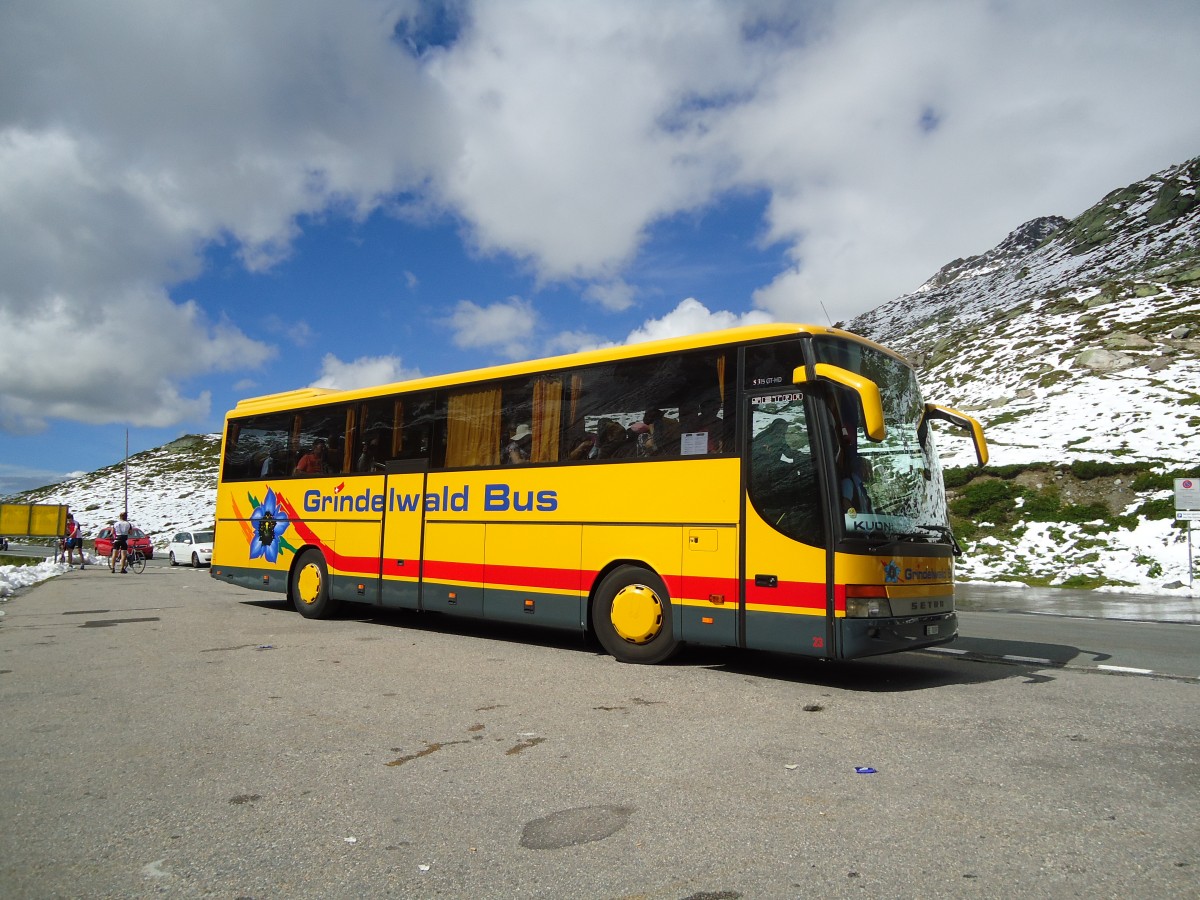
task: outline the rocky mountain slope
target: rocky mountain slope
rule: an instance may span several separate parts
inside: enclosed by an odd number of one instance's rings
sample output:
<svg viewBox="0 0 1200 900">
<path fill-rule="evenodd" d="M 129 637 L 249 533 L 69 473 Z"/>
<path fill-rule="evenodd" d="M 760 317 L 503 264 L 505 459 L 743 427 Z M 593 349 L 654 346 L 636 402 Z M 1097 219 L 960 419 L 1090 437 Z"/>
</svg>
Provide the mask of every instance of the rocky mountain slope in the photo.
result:
<svg viewBox="0 0 1200 900">
<path fill-rule="evenodd" d="M 1186 532 L 1173 522 L 1172 478 L 1200 472 L 1200 164 L 1199 157 L 1112 192 L 1073 221 L 1050 215 L 1024 224 L 986 254 L 951 262 L 915 291 L 847 322 L 843 326 L 905 352 L 919 367 L 927 396 L 973 415 L 983 423 L 993 454 L 987 473 L 976 472 L 967 442 L 943 436 L 940 447 L 951 466 L 958 526 L 970 546 L 959 572 L 965 576 L 1087 586 L 1112 583 L 1154 588 L 1187 582 Z"/>
</svg>

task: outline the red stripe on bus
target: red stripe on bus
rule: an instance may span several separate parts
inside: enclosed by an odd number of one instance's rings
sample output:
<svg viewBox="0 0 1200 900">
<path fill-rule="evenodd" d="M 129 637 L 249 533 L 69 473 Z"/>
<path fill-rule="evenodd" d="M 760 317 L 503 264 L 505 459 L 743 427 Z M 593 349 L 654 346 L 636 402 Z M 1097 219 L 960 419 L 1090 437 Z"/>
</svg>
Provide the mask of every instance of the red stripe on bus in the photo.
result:
<svg viewBox="0 0 1200 900">
<path fill-rule="evenodd" d="M 769 606 L 788 607 L 825 610 L 826 604 L 826 585 L 822 582 L 794 582 L 780 581 L 775 588 L 767 588 L 756 585 L 753 580 L 747 580 L 746 585 L 747 606 Z"/>
<path fill-rule="evenodd" d="M 424 560 L 421 568 L 422 578 L 455 583 L 472 584 L 484 584 L 484 565 L 476 563 L 436 560 Z"/>
<path fill-rule="evenodd" d="M 554 591 L 577 592 L 582 589 L 582 572 L 578 569 L 569 569 L 487 564 L 486 569 L 486 580 L 489 585 L 500 585 L 518 587 L 533 587 Z"/>
</svg>

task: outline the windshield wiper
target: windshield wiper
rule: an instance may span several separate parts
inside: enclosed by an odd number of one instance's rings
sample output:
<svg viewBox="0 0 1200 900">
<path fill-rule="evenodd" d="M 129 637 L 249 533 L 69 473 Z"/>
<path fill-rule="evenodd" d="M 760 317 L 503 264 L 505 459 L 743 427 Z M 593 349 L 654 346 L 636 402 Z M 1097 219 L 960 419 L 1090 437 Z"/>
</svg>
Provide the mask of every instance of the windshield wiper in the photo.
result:
<svg viewBox="0 0 1200 900">
<path fill-rule="evenodd" d="M 923 523 L 916 526 L 918 528 L 930 531 L 942 537 L 951 545 L 952 553 L 956 556 L 961 556 L 963 552 L 962 548 L 958 543 L 951 529 L 947 526 L 935 524 L 927 524 Z"/>
</svg>

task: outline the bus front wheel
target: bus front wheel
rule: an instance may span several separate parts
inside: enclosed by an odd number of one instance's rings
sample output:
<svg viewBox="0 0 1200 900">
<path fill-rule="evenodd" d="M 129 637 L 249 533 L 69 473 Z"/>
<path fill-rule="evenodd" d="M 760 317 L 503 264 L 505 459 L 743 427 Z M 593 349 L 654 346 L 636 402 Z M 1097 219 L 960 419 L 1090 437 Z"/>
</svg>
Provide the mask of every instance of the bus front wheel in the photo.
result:
<svg viewBox="0 0 1200 900">
<path fill-rule="evenodd" d="M 592 607 L 592 624 L 596 637 L 604 648 L 620 662 L 650 664 L 662 662 L 674 653 L 679 645 L 673 634 L 670 598 L 663 580 L 653 572 L 640 566 L 623 565 L 610 572 L 599 584 Z"/>
<path fill-rule="evenodd" d="M 333 612 L 335 602 L 330 598 L 328 568 L 320 551 L 310 549 L 302 553 L 298 561 L 289 586 L 289 598 L 302 616 L 313 619 L 325 618 Z"/>
</svg>

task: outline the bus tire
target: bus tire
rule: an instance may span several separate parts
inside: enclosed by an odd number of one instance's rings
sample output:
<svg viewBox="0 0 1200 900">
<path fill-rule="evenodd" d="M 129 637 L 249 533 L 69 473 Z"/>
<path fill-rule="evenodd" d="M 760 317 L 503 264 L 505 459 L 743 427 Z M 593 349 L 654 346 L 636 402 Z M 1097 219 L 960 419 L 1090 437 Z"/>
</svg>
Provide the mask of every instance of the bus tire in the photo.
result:
<svg viewBox="0 0 1200 900">
<path fill-rule="evenodd" d="M 322 555 L 318 550 L 310 549 L 303 552 L 298 559 L 289 584 L 288 597 L 300 614 L 306 618 L 315 619 L 326 618 L 332 614 L 336 605 L 334 600 L 330 597 L 328 568 Z"/>
<path fill-rule="evenodd" d="M 591 613 L 593 631 L 603 648 L 620 662 L 654 665 L 667 659 L 679 648 L 673 633 L 671 603 L 665 584 L 657 574 L 641 566 L 623 564 L 612 571 L 601 581 L 594 598 Z"/>
</svg>

